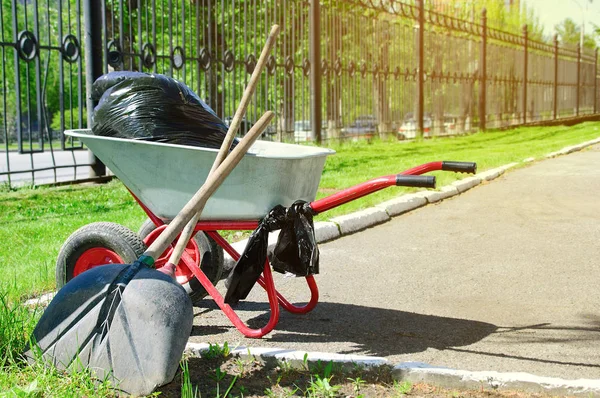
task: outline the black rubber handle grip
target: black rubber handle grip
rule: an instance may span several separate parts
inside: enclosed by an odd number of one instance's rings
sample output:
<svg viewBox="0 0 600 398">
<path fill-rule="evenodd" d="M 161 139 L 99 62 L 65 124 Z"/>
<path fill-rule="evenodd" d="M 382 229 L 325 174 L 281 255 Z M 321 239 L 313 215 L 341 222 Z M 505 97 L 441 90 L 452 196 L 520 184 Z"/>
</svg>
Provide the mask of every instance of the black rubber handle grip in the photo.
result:
<svg viewBox="0 0 600 398">
<path fill-rule="evenodd" d="M 442 170 L 447 171 L 475 174 L 477 170 L 477 166 L 475 162 L 469 162 L 447 161 L 442 161 Z"/>
<path fill-rule="evenodd" d="M 396 186 L 416 187 L 431 188 L 435 188 L 436 184 L 436 180 L 435 176 L 410 175 L 397 174 L 396 179 Z"/>
</svg>

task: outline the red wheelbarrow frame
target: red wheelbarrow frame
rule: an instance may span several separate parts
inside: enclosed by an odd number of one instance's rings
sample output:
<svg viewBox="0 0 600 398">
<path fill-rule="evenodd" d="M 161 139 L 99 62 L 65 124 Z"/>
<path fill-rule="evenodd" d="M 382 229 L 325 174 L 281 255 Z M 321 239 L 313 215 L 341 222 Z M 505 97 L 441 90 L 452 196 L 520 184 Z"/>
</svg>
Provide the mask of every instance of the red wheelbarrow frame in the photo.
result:
<svg viewBox="0 0 600 398">
<path fill-rule="evenodd" d="M 272 331 L 279 320 L 280 306 L 290 313 L 301 314 L 307 313 L 316 307 L 319 296 L 318 288 L 314 276 L 310 275 L 305 277 L 310 293 L 310 299 L 307 304 L 300 306 L 291 303 L 275 289 L 270 264 L 268 258 L 265 264 L 263 274 L 257 282 L 266 290 L 270 308 L 270 319 L 264 327 L 257 329 L 249 328 L 238 316 L 230 305 L 224 302 L 224 298 L 192 258 L 184 251 L 182 260 L 208 293 L 237 329 L 245 336 L 251 338 L 260 338 Z M 435 178 L 416 180 L 411 178 L 403 180 L 402 176 L 416 176 L 425 173 L 438 170 L 472 173 L 476 173 L 476 164 L 469 162 L 457 162 L 440 161 L 423 164 L 395 175 L 379 177 L 346 189 L 327 197 L 311 202 L 310 206 L 315 213 L 320 213 L 391 186 L 410 186 L 435 187 Z M 246 221 L 225 220 L 221 221 L 199 221 L 195 228 L 195 232 L 202 231 L 208 235 L 232 257 L 235 262 L 242 256 L 216 231 L 233 230 L 255 230 L 258 226 L 260 221 Z M 148 216 L 157 227 L 163 226 L 164 222 L 152 212 L 132 193 L 132 195 Z"/>
</svg>

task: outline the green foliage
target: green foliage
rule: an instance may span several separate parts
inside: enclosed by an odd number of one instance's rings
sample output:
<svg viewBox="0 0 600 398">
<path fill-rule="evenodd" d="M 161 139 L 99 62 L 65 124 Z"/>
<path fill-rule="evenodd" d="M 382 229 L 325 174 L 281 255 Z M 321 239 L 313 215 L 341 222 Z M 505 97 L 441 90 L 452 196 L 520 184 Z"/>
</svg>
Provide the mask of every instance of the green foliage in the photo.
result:
<svg viewBox="0 0 600 398">
<path fill-rule="evenodd" d="M 354 391 L 355 393 L 359 393 L 361 388 L 366 384 L 366 381 L 364 380 L 359 376 L 355 377 L 357 378 L 348 378 L 348 380 L 352 382 Z"/>
<path fill-rule="evenodd" d="M 83 30 L 77 31 L 75 21 L 77 6 L 76 0 L 61 1 L 62 9 L 60 15 L 56 3 L 40 3 L 38 18 L 40 32 L 36 32 L 38 43 L 44 46 L 53 46 L 52 50 L 40 49 L 36 60 L 31 62 L 19 61 L 19 72 L 15 67 L 12 51 L 6 53 L 6 57 L 0 59 L 0 77 L 5 84 L 6 104 L 3 110 L 6 117 L 9 139 L 13 140 L 17 121 L 16 105 L 20 102 L 23 127 L 26 127 L 29 118 L 41 128 L 46 124 L 50 124 L 50 118 L 59 111 L 61 98 L 65 109 L 73 109 L 81 102 L 85 103 L 85 77 L 82 83 L 82 96 L 78 92 L 80 65 L 78 61 L 73 64 L 62 62 L 63 68 L 62 79 L 63 87 L 59 84 L 61 80 L 60 70 L 61 56 L 57 48 L 62 45 L 62 38 L 59 32 L 59 25 L 62 29 L 62 35 L 73 34 L 80 38 L 80 56 L 83 56 L 84 49 Z M 34 31 L 32 14 L 37 3 L 25 2 L 15 2 L 17 28 L 13 31 L 12 11 L 14 3 L 10 0 L 2 0 L 1 5 L 2 9 L 1 32 L 3 42 L 16 41 L 17 35 L 24 30 Z M 20 83 L 21 97 L 16 97 L 16 80 Z M 36 76 L 38 61 L 40 74 L 39 82 Z M 37 112 L 38 104 L 41 108 L 41 116 Z M 30 14 L 26 24 L 25 17 Z"/>
<path fill-rule="evenodd" d="M 231 353 L 227 342 L 225 342 L 222 347 L 218 343 L 214 344 L 209 343 L 209 349 L 202 353 L 202 357 L 208 359 L 220 358 L 224 358 L 228 357 Z"/>
<path fill-rule="evenodd" d="M 29 339 L 42 311 L 34 308 L 30 308 L 19 302 L 9 300 L 8 293 L 0 287 L 0 392 L 0 397 L 30 397 L 53 396 L 111 396 L 111 384 L 106 380 L 96 380 L 89 370 L 85 370 L 66 374 L 54 368 L 43 365 L 38 361 L 31 365 L 26 362 L 22 355 L 30 343 Z M 32 355 L 39 355 L 34 348 Z"/>
<path fill-rule="evenodd" d="M 72 129 L 85 128 L 87 127 L 87 111 L 83 108 L 80 115 L 80 109 L 78 107 L 71 109 L 65 109 L 64 114 L 64 130 Z M 57 112 L 52 116 L 51 128 L 56 132 L 64 131 L 61 125 L 61 112 Z M 80 121 L 80 117 L 81 115 L 81 124 Z"/>
<path fill-rule="evenodd" d="M 443 6 L 440 12 L 456 16 L 463 19 L 479 22 L 484 8 L 486 9 L 487 23 L 489 27 L 509 32 L 517 35 L 521 35 L 523 25 L 528 25 L 528 37 L 540 40 L 543 36 L 543 28 L 533 8 L 529 7 L 525 4 L 520 8 L 517 6 L 506 6 L 504 1 L 492 0 L 480 0 L 467 2 L 463 0 L 449 0 L 443 2 Z"/>
<path fill-rule="evenodd" d="M 22 360 L 21 356 L 25 349 L 29 343 L 29 338 L 39 316 L 38 312 L 30 309 L 24 306 L 9 300 L 7 292 L 0 290 L 0 369 L 7 366 L 17 364 Z"/>
<path fill-rule="evenodd" d="M 335 397 L 342 386 L 336 385 L 332 385 L 331 382 L 332 377 L 321 377 L 317 375 L 313 380 L 311 377 L 311 381 L 306 391 L 306 395 L 309 397 L 322 398 L 326 398 Z"/>
<path fill-rule="evenodd" d="M 400 383 L 398 381 L 394 381 L 393 385 L 396 392 L 400 395 L 405 395 L 410 393 L 412 389 L 412 383 L 408 381 L 404 381 Z"/>
<path fill-rule="evenodd" d="M 216 381 L 215 398 L 226 398 L 235 384 L 237 380 L 238 376 L 234 376 L 232 380 L 229 384 L 227 389 L 223 395 L 221 396 L 220 392 L 221 388 L 221 383 L 227 375 L 227 373 L 222 371 L 219 367 L 215 369 L 215 374 L 210 376 L 212 378 Z"/>
<path fill-rule="evenodd" d="M 325 365 L 319 360 L 316 365 L 311 368 L 311 373 L 322 377 L 323 378 L 328 378 L 332 376 L 334 365 L 333 361 L 328 361 Z"/>
<path fill-rule="evenodd" d="M 307 370 L 309 369 L 308 362 L 308 353 L 305 353 L 303 357 L 303 363 L 302 361 L 303 367 L 306 371 Z"/>
<path fill-rule="evenodd" d="M 190 377 L 188 359 L 181 360 L 180 366 L 182 371 L 181 376 L 181 398 L 199 398 L 200 396 L 198 389 L 198 387 L 194 388 L 191 381 Z"/>
<path fill-rule="evenodd" d="M 575 23 L 572 19 L 567 18 L 559 24 L 555 26 L 555 30 L 559 37 L 560 44 L 565 44 L 573 46 L 573 47 L 580 43 L 581 39 L 581 28 L 580 24 Z M 593 34 L 584 34 L 584 38 L 583 43 L 585 48 L 592 49 L 592 50 L 596 48 L 596 41 Z"/>
</svg>

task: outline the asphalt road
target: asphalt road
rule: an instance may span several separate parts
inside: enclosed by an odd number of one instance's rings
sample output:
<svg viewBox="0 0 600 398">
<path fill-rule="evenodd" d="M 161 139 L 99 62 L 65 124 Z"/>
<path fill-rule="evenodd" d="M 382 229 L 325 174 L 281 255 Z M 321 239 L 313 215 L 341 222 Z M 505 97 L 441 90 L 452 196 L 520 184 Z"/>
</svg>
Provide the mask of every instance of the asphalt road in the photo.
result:
<svg viewBox="0 0 600 398">
<path fill-rule="evenodd" d="M 362 354 L 384 357 L 393 362 L 416 361 L 459 369 L 527 372 L 538 375 L 568 378 L 600 378 L 600 182 L 600 145 L 578 153 L 539 162 L 507 174 L 458 196 L 395 218 L 391 222 L 321 245 L 321 273 L 317 277 L 321 295 L 319 305 L 308 315 L 294 315 L 283 312 L 276 330 L 260 340 L 244 339 L 208 299 L 198 311 L 190 341 L 290 348 L 302 350 Z M 240 316 L 256 328 L 266 322 L 265 294 L 256 287 L 250 297 L 238 307 Z M 302 278 L 279 280 L 278 288 L 293 299 L 301 300 L 307 296 Z"/>
<path fill-rule="evenodd" d="M 88 155 L 88 150 L 69 151 L 55 150 L 53 154 L 48 150 L 41 153 L 25 154 L 20 154 L 16 152 L 8 152 L 8 160 L 6 151 L 0 152 L 0 172 L 11 171 L 11 183 L 15 185 L 30 183 L 35 179 L 35 184 L 42 184 L 88 178 L 89 174 L 89 166 L 84 166 L 72 167 L 75 165 L 89 164 Z M 21 171 L 51 167 L 54 166 L 72 166 L 56 169 L 56 177 L 54 170 L 49 170 L 37 171 L 33 173 Z M 8 175 L 0 175 L 0 183 L 8 181 Z"/>
</svg>

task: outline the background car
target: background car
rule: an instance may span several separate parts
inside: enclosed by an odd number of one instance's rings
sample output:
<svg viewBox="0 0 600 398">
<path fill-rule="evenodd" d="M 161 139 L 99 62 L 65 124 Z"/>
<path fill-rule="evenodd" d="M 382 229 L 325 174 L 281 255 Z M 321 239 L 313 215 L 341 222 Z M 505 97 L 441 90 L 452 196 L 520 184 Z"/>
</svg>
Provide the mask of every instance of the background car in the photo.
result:
<svg viewBox="0 0 600 398">
<path fill-rule="evenodd" d="M 312 132 L 310 124 L 310 120 L 302 120 L 294 122 L 294 141 L 299 142 L 310 141 L 311 139 Z"/>
<path fill-rule="evenodd" d="M 417 134 L 417 124 L 416 119 L 413 118 L 412 113 L 408 113 L 405 118 L 398 130 L 398 139 L 412 139 L 416 138 Z M 428 137 L 432 126 L 432 121 L 431 116 L 425 114 L 423 122 L 423 136 Z"/>
<path fill-rule="evenodd" d="M 341 132 L 345 135 L 364 135 L 369 134 L 376 133 L 378 124 L 376 117 L 371 115 L 358 116 L 353 123 L 347 127 L 342 128 Z"/>
</svg>

